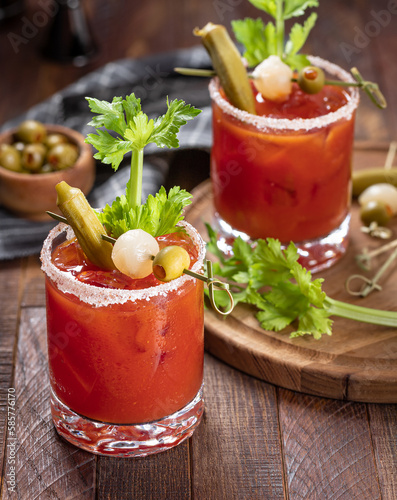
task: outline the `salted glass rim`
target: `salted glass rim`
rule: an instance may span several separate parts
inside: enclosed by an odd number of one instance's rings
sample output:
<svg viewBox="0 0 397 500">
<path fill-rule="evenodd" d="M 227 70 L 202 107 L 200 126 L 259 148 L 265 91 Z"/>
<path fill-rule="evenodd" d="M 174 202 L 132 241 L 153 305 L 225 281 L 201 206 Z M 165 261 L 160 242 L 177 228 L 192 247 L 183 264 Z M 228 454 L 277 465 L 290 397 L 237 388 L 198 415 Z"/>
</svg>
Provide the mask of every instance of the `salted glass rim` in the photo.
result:
<svg viewBox="0 0 397 500">
<path fill-rule="evenodd" d="M 266 131 L 270 129 L 292 131 L 308 130 L 322 128 L 342 119 L 350 119 L 357 107 L 359 102 L 359 92 L 357 87 L 349 87 L 350 93 L 350 97 L 347 103 L 337 110 L 315 118 L 297 118 L 293 119 L 283 118 L 275 118 L 264 116 L 258 116 L 237 108 L 224 98 L 219 91 L 220 87 L 219 79 L 216 77 L 210 81 L 209 88 L 210 97 L 221 109 L 225 113 L 236 118 L 245 123 L 253 126 L 262 131 Z M 335 64 L 316 56 L 308 56 L 309 61 L 314 65 L 319 67 L 326 71 L 332 76 L 347 82 L 355 82 L 351 74 Z"/>
<path fill-rule="evenodd" d="M 95 307 L 104 307 L 116 304 L 123 304 L 127 302 L 134 302 L 138 300 L 149 300 L 154 297 L 159 296 L 164 296 L 173 291 L 178 291 L 186 282 L 197 279 L 186 274 L 169 282 L 139 290 L 112 289 L 100 287 L 79 281 L 69 273 L 58 269 L 52 262 L 51 258 L 52 250 L 52 246 L 54 239 L 63 233 L 66 233 L 66 239 L 69 240 L 74 237 L 74 233 L 71 227 L 63 223 L 58 223 L 49 233 L 43 244 L 40 257 L 42 263 L 41 268 L 47 276 L 56 286 L 61 292 L 73 295 L 83 302 Z M 206 245 L 200 234 L 192 225 L 185 221 L 182 221 L 177 224 L 183 227 L 191 238 L 198 252 L 198 257 L 191 270 L 195 272 L 201 272 L 206 251 Z"/>
</svg>

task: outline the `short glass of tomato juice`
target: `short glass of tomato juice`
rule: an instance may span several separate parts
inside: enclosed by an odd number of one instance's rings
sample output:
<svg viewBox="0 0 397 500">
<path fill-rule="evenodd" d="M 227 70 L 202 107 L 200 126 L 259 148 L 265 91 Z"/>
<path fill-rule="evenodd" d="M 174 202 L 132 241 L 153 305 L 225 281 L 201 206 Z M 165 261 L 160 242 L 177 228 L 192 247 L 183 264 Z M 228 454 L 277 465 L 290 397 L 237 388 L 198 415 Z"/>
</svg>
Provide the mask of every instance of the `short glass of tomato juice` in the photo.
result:
<svg viewBox="0 0 397 500">
<path fill-rule="evenodd" d="M 59 434 L 74 445 L 96 454 L 126 457 L 144 456 L 170 449 L 191 436 L 201 419 L 204 409 L 202 396 L 204 340 L 203 325 L 203 282 L 185 274 L 167 283 L 161 283 L 152 275 L 146 278 L 134 280 L 116 271 L 102 271 L 86 260 L 69 227 L 61 223 L 49 233 L 41 253 L 42 268 L 45 274 L 49 368 L 51 391 L 51 408 L 54 425 Z M 160 248 L 173 244 L 181 245 L 190 253 L 192 271 L 201 272 L 205 253 L 205 244 L 195 229 L 184 221 L 184 231 L 158 238 Z"/>
<path fill-rule="evenodd" d="M 228 254 L 232 240 L 239 235 L 246 240 L 271 237 L 279 239 L 284 245 L 293 241 L 298 248 L 301 264 L 314 271 L 329 267 L 346 252 L 350 217 L 352 151 L 353 147 L 355 113 L 359 100 L 359 94 L 357 88 L 327 85 L 317 94 L 305 94 L 295 82 L 290 98 L 282 104 L 268 102 L 254 90 L 257 115 L 236 109 L 226 98 L 217 78 L 213 78 L 209 87 L 212 102 L 213 120 L 213 144 L 211 154 L 211 174 L 214 208 L 214 224 L 219 234 L 218 246 Z M 333 64 L 316 57 L 310 57 L 311 64 L 322 68 L 328 79 L 352 81 L 350 74 Z"/>
</svg>

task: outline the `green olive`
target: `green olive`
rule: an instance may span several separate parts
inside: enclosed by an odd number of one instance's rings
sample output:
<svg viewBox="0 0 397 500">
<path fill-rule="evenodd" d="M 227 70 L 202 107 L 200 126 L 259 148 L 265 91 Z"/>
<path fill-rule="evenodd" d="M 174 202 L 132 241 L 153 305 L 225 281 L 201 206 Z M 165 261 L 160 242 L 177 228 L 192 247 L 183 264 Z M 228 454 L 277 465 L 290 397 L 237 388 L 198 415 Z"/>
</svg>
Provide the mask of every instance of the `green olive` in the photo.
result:
<svg viewBox="0 0 397 500">
<path fill-rule="evenodd" d="M 384 167 L 373 167 L 366 169 L 358 170 L 354 170 L 352 174 L 353 196 L 358 197 L 365 189 L 374 184 L 384 183 L 388 183 L 393 185 L 397 188 L 397 167 L 386 168 Z"/>
<path fill-rule="evenodd" d="M 48 163 L 44 163 L 41 168 L 40 167 L 39 173 L 48 173 L 53 172 L 53 170 L 50 164 Z"/>
<path fill-rule="evenodd" d="M 325 79 L 324 73 L 322 69 L 317 67 L 312 66 L 308 66 L 300 70 L 298 77 L 298 84 L 301 89 L 305 92 L 309 94 L 315 94 L 321 91 L 324 85 Z"/>
<path fill-rule="evenodd" d="M 392 214 L 390 208 L 384 203 L 380 201 L 376 200 L 372 200 L 367 203 L 361 207 L 360 216 L 363 223 L 368 227 L 372 222 L 376 222 L 380 226 L 385 226 L 391 220 Z"/>
<path fill-rule="evenodd" d="M 0 150 L 0 165 L 5 168 L 9 170 L 16 171 L 16 172 L 21 171 L 21 155 L 17 149 L 12 145 L 6 144 L 2 144 Z"/>
<path fill-rule="evenodd" d="M 68 140 L 66 136 L 62 134 L 58 133 L 52 133 L 47 136 L 46 142 L 46 146 L 47 146 L 49 150 L 58 144 L 64 144 L 68 142 Z"/>
<path fill-rule="evenodd" d="M 15 147 L 21 154 L 25 146 L 25 143 L 21 142 L 23 141 L 18 141 L 16 142 L 15 142 L 11 145 L 14 147 Z"/>
<path fill-rule="evenodd" d="M 58 144 L 49 150 L 47 157 L 47 160 L 54 170 L 60 170 L 68 168 L 74 165 L 79 155 L 78 149 L 75 145 L 69 144 Z"/>
<path fill-rule="evenodd" d="M 26 120 L 20 124 L 17 130 L 16 135 L 18 139 L 26 143 L 43 143 L 46 139 L 47 133 L 44 125 L 36 120 Z"/>
<path fill-rule="evenodd" d="M 46 153 L 46 149 L 44 145 L 40 143 L 34 143 L 26 145 L 22 153 L 22 167 L 32 172 L 38 172 L 41 168 L 44 162 Z"/>
<path fill-rule="evenodd" d="M 183 274 L 184 269 L 188 269 L 190 265 L 190 258 L 188 252 L 180 246 L 173 245 L 165 247 L 157 253 L 153 261 L 153 273 L 158 280 L 166 282 L 170 281 L 179 277 Z"/>
</svg>

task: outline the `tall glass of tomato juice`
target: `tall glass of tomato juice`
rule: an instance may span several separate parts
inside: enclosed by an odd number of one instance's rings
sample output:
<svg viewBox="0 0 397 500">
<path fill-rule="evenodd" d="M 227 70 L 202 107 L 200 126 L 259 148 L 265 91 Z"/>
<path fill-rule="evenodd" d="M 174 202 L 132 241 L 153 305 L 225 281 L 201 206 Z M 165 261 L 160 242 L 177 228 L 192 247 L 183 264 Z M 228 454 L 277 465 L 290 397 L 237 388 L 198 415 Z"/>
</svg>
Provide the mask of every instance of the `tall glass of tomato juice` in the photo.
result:
<svg viewBox="0 0 397 500">
<path fill-rule="evenodd" d="M 61 223 L 51 231 L 44 244 L 41 255 L 42 267 L 46 276 L 47 323 L 52 417 L 58 433 L 76 446 L 97 454 L 120 456 L 144 456 L 172 448 L 191 435 L 200 422 L 203 411 L 202 389 L 203 379 L 203 282 L 184 274 L 168 283 L 159 283 L 151 274 L 148 279 L 135 280 L 125 277 L 131 289 L 114 288 L 111 283 L 114 278 L 123 287 L 123 275 L 109 276 L 109 288 L 95 285 L 99 271 L 95 271 L 77 255 L 73 264 L 74 256 L 62 257 L 63 247 L 73 241 L 73 231 Z M 183 223 L 185 228 L 184 245 L 191 257 L 191 270 L 201 272 L 205 253 L 205 245 L 197 231 L 187 223 Z M 80 273 L 79 278 L 64 270 L 68 265 Z M 106 286 L 106 278 L 100 278 Z M 136 286 L 133 281 L 141 281 Z"/>
<path fill-rule="evenodd" d="M 325 86 L 321 95 L 304 96 L 300 90 L 290 96 L 291 101 L 279 108 L 266 105 L 260 95 L 256 97 L 257 115 L 238 110 L 227 101 L 217 79 L 213 79 L 210 84 L 213 114 L 213 145 L 211 155 L 211 175 L 215 214 L 214 222 L 220 235 L 219 246 L 227 253 L 230 249 L 230 242 L 240 234 L 245 240 L 270 237 L 279 239 L 284 245 L 292 241 L 298 246 L 302 264 L 313 271 L 328 267 L 338 260 L 346 250 L 350 217 L 349 213 L 351 194 L 351 167 L 355 113 L 359 100 L 358 90 L 351 87 L 347 91 L 335 86 Z M 322 68 L 329 78 L 350 81 L 350 75 L 339 67 L 321 59 L 312 57 L 311 63 Z"/>
</svg>

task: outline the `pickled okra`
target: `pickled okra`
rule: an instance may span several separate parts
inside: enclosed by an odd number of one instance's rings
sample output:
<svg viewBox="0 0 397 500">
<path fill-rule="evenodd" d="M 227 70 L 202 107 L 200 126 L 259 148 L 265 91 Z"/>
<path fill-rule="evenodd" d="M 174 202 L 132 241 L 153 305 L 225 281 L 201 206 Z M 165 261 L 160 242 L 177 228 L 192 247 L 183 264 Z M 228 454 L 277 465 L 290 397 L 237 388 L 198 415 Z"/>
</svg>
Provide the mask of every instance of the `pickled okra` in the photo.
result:
<svg viewBox="0 0 397 500">
<path fill-rule="evenodd" d="M 64 180 L 56 185 L 57 197 L 57 205 L 65 217 L 72 228 L 85 254 L 90 261 L 97 266 L 109 270 L 115 268 L 111 255 L 114 246 L 109 242 L 103 240 L 102 235 L 107 235 L 95 212 L 91 207 L 80 189 L 69 186 Z"/>
<path fill-rule="evenodd" d="M 353 172 L 352 177 L 352 194 L 356 197 L 360 195 L 365 189 L 374 184 L 384 183 L 388 183 L 393 185 L 397 188 L 397 167 L 389 168 L 376 167 L 355 171 Z"/>
<path fill-rule="evenodd" d="M 226 29 L 223 25 L 216 25 L 212 23 L 209 23 L 201 29 L 195 28 L 194 34 L 200 36 L 203 44 L 210 56 L 215 71 L 220 81 L 222 87 L 231 104 L 237 108 L 248 112 L 252 114 L 256 114 L 253 94 L 247 73 L 238 50 L 230 38 Z"/>
</svg>

